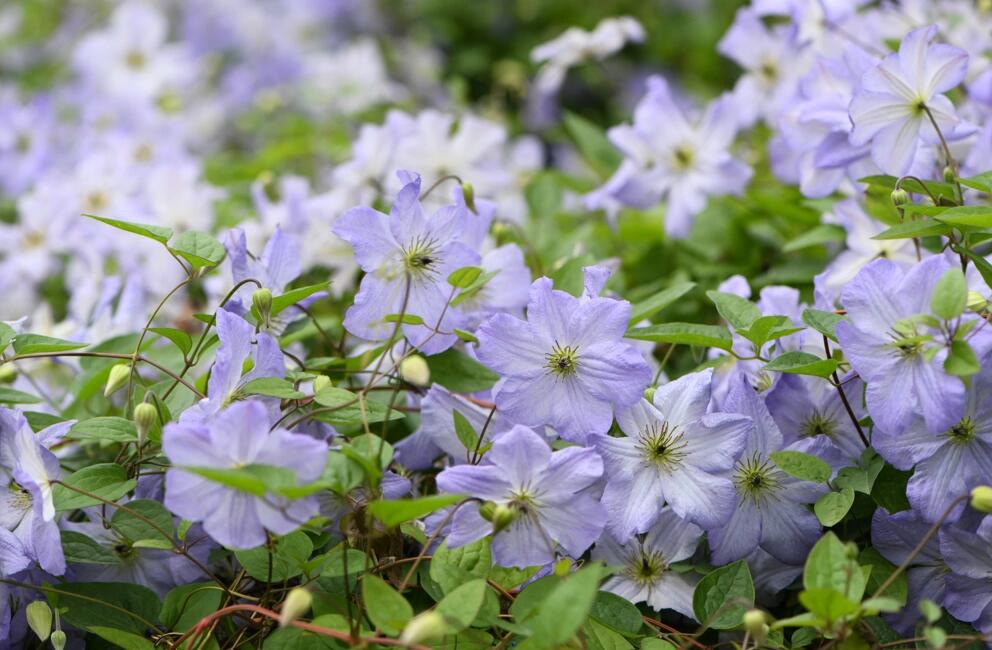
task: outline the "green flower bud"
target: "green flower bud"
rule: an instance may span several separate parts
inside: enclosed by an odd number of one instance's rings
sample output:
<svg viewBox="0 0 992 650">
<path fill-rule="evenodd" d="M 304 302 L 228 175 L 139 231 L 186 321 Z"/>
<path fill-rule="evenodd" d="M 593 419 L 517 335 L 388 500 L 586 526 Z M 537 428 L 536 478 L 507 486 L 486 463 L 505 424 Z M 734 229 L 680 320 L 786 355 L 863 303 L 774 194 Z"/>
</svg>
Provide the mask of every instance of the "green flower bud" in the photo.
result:
<svg viewBox="0 0 992 650">
<path fill-rule="evenodd" d="M 506 505 L 496 503 L 491 501 L 487 501 L 482 504 L 479 509 L 479 516 L 493 524 L 493 534 L 499 533 L 511 524 L 515 519 L 517 515 L 516 510 Z"/>
<path fill-rule="evenodd" d="M 154 426 L 158 418 L 158 411 L 154 405 L 146 402 L 142 402 L 135 407 L 133 417 L 138 436 L 139 445 L 144 443 L 147 439 L 147 434 Z"/>
<path fill-rule="evenodd" d="M 105 398 L 110 396 L 125 386 L 128 382 L 131 371 L 129 364 L 123 363 L 112 366 L 105 387 L 104 394 Z"/>
<path fill-rule="evenodd" d="M 968 310 L 975 311 L 980 311 L 987 308 L 989 305 L 989 301 L 978 292 L 974 291 L 969 291 L 967 295 L 967 301 L 966 305 Z M 0 367 L 0 373 L 2 373 L 2 367 Z"/>
<path fill-rule="evenodd" d="M 491 501 L 487 501 L 480 505 L 479 512 L 480 516 L 487 521 L 492 521 L 495 510 L 497 504 Z"/>
<path fill-rule="evenodd" d="M 474 200 L 474 188 L 472 184 L 467 182 L 462 182 L 461 187 L 466 206 L 472 213 L 478 214 Z"/>
<path fill-rule="evenodd" d="M 972 488 L 970 503 L 971 507 L 976 510 L 983 513 L 992 513 L 992 487 L 985 485 Z"/>
<path fill-rule="evenodd" d="M 50 637 L 53 619 L 53 613 L 45 601 L 32 601 L 26 608 L 26 618 L 29 626 L 42 642 L 46 641 Z"/>
<path fill-rule="evenodd" d="M 891 192 L 890 197 L 893 204 L 897 207 L 907 204 L 909 201 L 909 196 L 907 192 L 900 188 L 899 189 L 895 189 Z"/>
<path fill-rule="evenodd" d="M 0 383 L 13 383 L 17 376 L 17 367 L 11 362 L 0 365 Z"/>
<path fill-rule="evenodd" d="M 946 182 L 952 183 L 956 182 L 956 176 L 953 169 L 949 166 L 946 166 L 943 170 L 943 177 Z"/>
<path fill-rule="evenodd" d="M 416 645 L 439 638 L 445 634 L 448 628 L 443 615 L 435 610 L 430 610 L 422 613 L 411 619 L 404 628 L 399 638 L 400 642 L 408 646 Z"/>
<path fill-rule="evenodd" d="M 653 403 L 653 399 L 657 389 L 658 388 L 654 386 L 650 386 L 644 390 L 644 399 L 648 401 Z"/>
<path fill-rule="evenodd" d="M 255 291 L 252 296 L 252 302 L 253 306 L 258 313 L 261 321 L 265 326 L 269 325 L 271 313 L 273 298 L 271 291 L 265 288 L 260 288 Z"/>
<path fill-rule="evenodd" d="M 744 627 L 756 646 L 763 643 L 767 635 L 769 628 L 766 622 L 766 616 L 764 612 L 758 609 L 751 609 L 746 612 L 743 617 L 743 621 Z"/>
<path fill-rule="evenodd" d="M 324 375 L 318 375 L 313 381 L 313 390 L 314 394 L 318 393 L 326 388 L 330 387 L 332 384 L 331 380 L 328 376 Z"/>
<path fill-rule="evenodd" d="M 288 594 L 282 605 L 280 612 L 279 627 L 285 627 L 291 622 L 296 620 L 310 610 L 312 603 L 312 596 L 307 589 L 300 587 L 294 587 Z"/>
<path fill-rule="evenodd" d="M 413 355 L 401 360 L 399 367 L 399 374 L 405 381 L 416 386 L 425 386 L 429 384 L 430 380 L 430 369 L 425 359 L 419 355 Z"/>
<path fill-rule="evenodd" d="M 61 630 L 57 630 L 52 632 L 50 637 L 50 641 L 54 650 L 64 650 L 67 640 L 65 632 Z"/>
<path fill-rule="evenodd" d="M 857 545 L 853 542 L 847 542 L 845 545 L 845 552 L 846 556 L 850 559 L 857 559 L 859 552 Z"/>
</svg>

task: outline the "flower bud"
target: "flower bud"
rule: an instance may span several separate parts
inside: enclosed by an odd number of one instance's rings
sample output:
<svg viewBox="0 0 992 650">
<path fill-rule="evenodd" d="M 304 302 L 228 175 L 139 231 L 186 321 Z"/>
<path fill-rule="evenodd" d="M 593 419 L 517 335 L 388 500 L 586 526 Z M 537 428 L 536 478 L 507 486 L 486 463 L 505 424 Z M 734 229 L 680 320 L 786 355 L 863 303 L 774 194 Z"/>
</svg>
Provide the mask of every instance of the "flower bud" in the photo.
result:
<svg viewBox="0 0 992 650">
<path fill-rule="evenodd" d="M 956 182 L 956 176 L 953 169 L 949 166 L 945 166 L 943 170 L 943 177 L 946 182 L 951 183 Z"/>
<path fill-rule="evenodd" d="M 273 299 L 271 291 L 265 288 L 260 288 L 255 291 L 252 296 L 252 301 L 253 307 L 257 310 L 261 322 L 266 326 L 269 324 Z"/>
<path fill-rule="evenodd" d="M 746 612 L 743 617 L 743 621 L 744 627 L 756 646 L 763 643 L 767 635 L 769 629 L 766 620 L 766 616 L 764 612 L 758 609 L 751 609 Z"/>
<path fill-rule="evenodd" d="M 442 614 L 433 609 L 422 613 L 410 620 L 404 628 L 399 638 L 400 642 L 408 646 L 419 644 L 435 639 L 445 634 L 448 627 Z"/>
<path fill-rule="evenodd" d="M 845 545 L 845 553 L 848 558 L 853 560 L 857 558 L 859 554 L 858 546 L 853 542 L 847 542 Z"/>
<path fill-rule="evenodd" d="M 17 376 L 17 367 L 11 362 L 0 365 L 0 383 L 13 383 Z"/>
<path fill-rule="evenodd" d="M 517 513 L 515 509 L 503 504 L 498 504 L 491 501 L 487 501 L 482 504 L 479 509 L 479 516 L 493 524 L 493 534 L 498 533 L 508 527 L 515 520 Z"/>
<path fill-rule="evenodd" d="M 27 622 L 32 631 L 37 635 L 40 641 L 44 642 L 50 637 L 53 618 L 52 612 L 48 605 L 45 601 L 34 601 L 26 606 L 26 616 Z"/>
<path fill-rule="evenodd" d="M 154 405 L 146 402 L 142 402 L 135 407 L 133 417 L 138 436 L 138 441 L 139 445 L 144 443 L 147 439 L 147 434 L 155 424 L 158 418 L 158 411 Z"/>
<path fill-rule="evenodd" d="M 115 393 L 126 385 L 129 379 L 131 371 L 129 364 L 124 363 L 115 365 L 111 369 L 105 387 L 104 396 L 108 397 Z"/>
<path fill-rule="evenodd" d="M 462 182 L 461 187 L 464 200 L 467 208 L 473 213 L 478 214 L 474 200 L 474 188 L 472 184 L 467 182 Z"/>
<path fill-rule="evenodd" d="M 313 390 L 314 394 L 318 393 L 326 388 L 330 387 L 332 384 L 331 380 L 328 376 L 324 375 L 318 375 L 313 381 Z"/>
<path fill-rule="evenodd" d="M 975 311 L 981 311 L 989 306 L 988 300 L 978 292 L 974 291 L 969 291 L 967 295 L 967 301 L 966 305 L 968 310 Z M 0 373 L 2 373 L 2 367 L 0 367 Z"/>
<path fill-rule="evenodd" d="M 654 386 L 650 386 L 645 389 L 643 395 L 644 399 L 648 401 L 653 403 L 653 399 L 657 389 L 658 388 Z"/>
<path fill-rule="evenodd" d="M 891 192 L 890 197 L 893 204 L 897 207 L 907 204 L 909 201 L 909 196 L 907 192 L 900 188 L 899 189 L 895 189 Z"/>
<path fill-rule="evenodd" d="M 425 359 L 419 355 L 413 355 L 404 359 L 400 362 L 399 369 L 400 376 L 408 383 L 418 386 L 425 386 L 429 384 L 430 380 L 430 369 Z"/>
<path fill-rule="evenodd" d="M 992 487 L 985 485 L 975 487 L 971 491 L 971 495 L 970 504 L 973 509 L 983 513 L 992 513 Z"/>
<path fill-rule="evenodd" d="M 282 605 L 280 612 L 279 623 L 279 627 L 285 627 L 291 622 L 299 618 L 310 610 L 312 602 L 312 596 L 307 589 L 300 587 L 294 587 L 288 594 Z"/>
<path fill-rule="evenodd" d="M 50 634 L 50 641 L 54 650 L 64 650 L 67 640 L 65 632 L 61 630 L 56 630 Z"/>
<path fill-rule="evenodd" d="M 487 501 L 480 505 L 479 510 L 479 515 L 487 521 L 492 521 L 495 510 L 497 504 L 491 501 Z"/>
</svg>

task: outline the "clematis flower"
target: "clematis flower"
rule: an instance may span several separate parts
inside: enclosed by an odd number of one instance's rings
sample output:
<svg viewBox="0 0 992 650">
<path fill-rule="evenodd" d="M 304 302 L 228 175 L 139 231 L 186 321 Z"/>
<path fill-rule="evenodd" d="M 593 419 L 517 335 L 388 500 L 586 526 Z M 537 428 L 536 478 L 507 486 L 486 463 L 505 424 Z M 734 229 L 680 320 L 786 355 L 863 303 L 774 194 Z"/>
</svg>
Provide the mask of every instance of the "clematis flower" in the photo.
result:
<svg viewBox="0 0 992 650">
<path fill-rule="evenodd" d="M 942 365 L 947 353 L 943 348 L 934 354 L 925 354 L 937 331 L 912 319 L 930 313 L 930 300 L 937 282 L 950 265 L 941 255 L 924 259 L 905 274 L 900 266 L 882 258 L 865 266 L 848 284 L 841 295 L 849 319 L 837 324 L 838 339 L 853 368 L 865 382 L 867 409 L 878 429 L 892 435 L 900 435 L 909 425 L 917 405 L 930 431 L 946 431 L 964 416 L 964 385 L 962 381 L 943 372 Z"/>
<path fill-rule="evenodd" d="M 656 389 L 652 403 L 644 400 L 617 413 L 617 420 L 624 435 L 620 437 L 597 435 L 591 438 L 605 462 L 608 477 L 602 500 L 609 514 L 608 529 L 618 540 L 626 541 L 634 534 L 646 531 L 658 518 L 661 504 L 667 502 L 675 513 L 689 521 L 710 528 L 720 527 L 728 521 L 734 508 L 735 492 L 729 473 L 740 456 L 753 425 L 749 418 L 740 414 L 710 413 L 712 369 L 681 377 Z"/>
<path fill-rule="evenodd" d="M 992 633 L 992 590 L 988 587 L 992 579 L 992 517 L 985 517 L 977 531 L 972 532 L 951 527 L 944 528 L 939 535 L 941 552 L 950 570 L 950 574 L 946 576 L 946 592 L 942 603 L 950 614 L 961 621 L 971 623 L 983 634 Z"/>
<path fill-rule="evenodd" d="M 596 544 L 592 551 L 592 558 L 623 569 L 607 579 L 601 588 L 634 603 L 645 602 L 654 610 L 671 609 L 691 618 L 695 618 L 692 603 L 692 596 L 698 577 L 690 573 L 677 572 L 670 568 L 673 563 L 688 559 L 693 555 L 703 532 L 700 528 L 682 519 L 670 508 L 663 508 L 654 524 L 643 538 L 634 538 L 622 544 L 606 533 Z"/>
<path fill-rule="evenodd" d="M 642 42 L 646 36 L 643 26 L 635 19 L 629 16 L 603 19 L 591 32 L 577 27 L 571 27 L 553 40 L 538 45 L 531 53 L 530 57 L 533 62 L 543 64 L 538 73 L 534 83 L 535 88 L 539 93 L 548 94 L 556 93 L 561 86 L 569 69 L 587 60 L 602 60 L 622 49 L 627 42 Z"/>
<path fill-rule="evenodd" d="M 855 146 L 871 143 L 873 160 L 885 173 L 900 176 L 909 170 L 921 138 L 929 144 L 939 143 L 939 137 L 931 121 L 931 117 L 945 137 L 950 135 L 958 121 L 953 104 L 944 94 L 964 81 L 968 65 L 968 54 L 963 50 L 946 44 L 930 44 L 937 32 L 937 26 L 927 26 L 912 31 L 902 40 L 898 53 L 889 55 L 878 65 L 865 73 L 850 106 L 850 114 L 854 127 L 850 139 Z"/>
<path fill-rule="evenodd" d="M 52 492 L 52 481 L 61 478 L 61 469 L 55 456 L 47 447 L 61 438 L 73 422 L 60 422 L 35 434 L 22 413 L 0 407 L 0 528 L 11 531 L 28 559 L 39 564 L 44 571 L 61 576 L 65 571 L 65 563 Z M 6 551 L 13 552 L 14 547 L 6 544 Z M 17 560 L 7 559 L 13 564 Z"/>
<path fill-rule="evenodd" d="M 619 204 L 646 209 L 667 198 L 665 231 L 671 237 L 684 237 L 689 234 L 695 216 L 705 208 L 709 196 L 741 194 L 752 174 L 750 167 L 732 156 L 730 149 L 738 128 L 735 102 L 727 95 L 712 102 L 700 117 L 689 116 L 676 103 L 665 80 L 659 76 L 648 79 L 648 91 L 635 110 L 633 124 L 616 126 L 609 130 L 609 139 L 626 157 L 615 174 L 600 188 L 585 197 L 590 209 L 607 208 Z"/>
<path fill-rule="evenodd" d="M 902 470 L 916 469 L 907 486 L 907 496 L 912 506 L 926 522 L 935 522 L 955 498 L 969 493 L 972 488 L 992 481 L 992 402 L 989 398 L 992 390 L 992 360 L 986 355 L 981 372 L 972 378 L 964 398 L 964 413 L 960 420 L 941 432 L 933 432 L 922 418 L 915 416 L 905 431 L 897 435 L 885 430 L 878 430 L 872 440 L 874 447 L 891 464 Z"/>
<path fill-rule="evenodd" d="M 404 313 L 421 317 L 424 323 L 402 325 L 407 338 L 425 354 L 436 354 L 450 347 L 458 340 L 451 330 L 464 326 L 464 315 L 450 304 L 454 292 L 447 279 L 452 272 L 462 267 L 479 265 L 479 255 L 462 241 L 468 216 L 465 207 L 451 206 L 440 209 L 430 218 L 424 216 L 419 199 L 421 183 L 419 176 L 400 172 L 405 184 L 398 194 L 389 216 L 368 207 L 356 207 L 343 214 L 333 227 L 334 233 L 352 245 L 358 265 L 366 272 L 354 301 L 345 316 L 344 325 L 349 332 L 368 340 L 382 340 L 390 336 L 396 324 L 383 320 L 387 315 Z"/>
<path fill-rule="evenodd" d="M 796 479 L 778 468 L 771 460 L 770 454 L 783 448 L 783 436 L 762 399 L 743 377 L 738 377 L 731 388 L 724 406 L 726 410 L 747 416 L 754 423 L 742 453 L 733 470 L 732 479 L 736 497 L 736 506 L 725 525 L 707 530 L 713 562 L 719 565 L 746 557 L 759 547 L 784 563 L 800 565 L 821 534 L 821 526 L 809 506 L 827 491 L 826 486 Z"/>
<path fill-rule="evenodd" d="M 512 421 L 534 427 L 551 425 L 567 440 L 582 442 L 591 434 L 607 432 L 612 422 L 614 411 L 637 403 L 651 379 L 651 370 L 636 347 L 623 341 L 632 310 L 628 302 L 597 296 L 606 280 L 603 270 L 590 267 L 586 269 L 586 291 L 580 299 L 554 288 L 550 278 L 540 278 L 531 285 L 526 321 L 504 314 L 496 314 L 482 324 L 477 333 L 479 340 L 478 359 L 503 376 L 492 390 L 499 411 Z"/>
<path fill-rule="evenodd" d="M 484 435 L 479 447 L 490 442 L 510 429 L 512 425 L 497 411 L 490 416 L 490 410 L 482 407 L 452 393 L 435 383 L 421 402 L 422 428 L 433 443 L 456 462 L 466 462 L 471 453 L 459 439 L 455 429 L 453 412 L 457 411 L 471 424 L 476 434 Z"/>
<path fill-rule="evenodd" d="M 599 479 L 603 471 L 602 460 L 591 448 L 569 447 L 554 453 L 545 441 L 531 429 L 518 425 L 497 439 L 480 465 L 460 465 L 448 468 L 437 476 L 437 485 L 441 492 L 465 494 L 508 507 L 515 516 L 507 527 L 493 535 L 492 548 L 494 562 L 501 566 L 528 567 L 549 564 L 560 550 L 573 557 L 578 557 L 593 544 L 602 532 L 605 515 L 601 505 L 584 491 Z M 481 539 L 492 532 L 494 526 L 480 516 L 478 504 L 470 503 L 459 508 L 452 520 L 446 544 L 453 548 Z"/>
<path fill-rule="evenodd" d="M 166 473 L 165 506 L 175 514 L 193 522 L 203 522 L 204 529 L 215 541 L 228 548 L 253 548 L 265 543 L 267 530 L 280 535 L 296 529 L 317 513 L 318 503 L 315 495 L 293 500 L 271 493 L 261 496 L 237 490 L 182 469 L 183 466 L 219 469 L 236 469 L 251 465 L 265 465 L 291 470 L 300 484 L 314 481 L 322 474 L 327 458 L 327 444 L 308 435 L 292 433 L 279 427 L 270 432 L 270 419 L 266 408 L 258 399 L 232 404 L 207 423 L 169 423 L 163 430 L 163 450 L 173 465 Z"/>
</svg>

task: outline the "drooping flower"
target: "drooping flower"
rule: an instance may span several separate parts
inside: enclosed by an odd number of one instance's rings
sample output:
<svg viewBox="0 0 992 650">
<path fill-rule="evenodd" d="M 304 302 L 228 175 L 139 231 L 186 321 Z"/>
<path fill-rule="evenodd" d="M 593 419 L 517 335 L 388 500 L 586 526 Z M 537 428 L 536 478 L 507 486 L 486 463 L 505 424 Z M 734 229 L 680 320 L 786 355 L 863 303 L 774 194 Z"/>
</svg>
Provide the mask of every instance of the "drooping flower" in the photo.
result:
<svg viewBox="0 0 992 650">
<path fill-rule="evenodd" d="M 540 278 L 531 285 L 526 321 L 504 314 L 496 314 L 483 323 L 477 333 L 479 339 L 478 358 L 502 376 L 492 391 L 499 411 L 513 421 L 534 427 L 551 424 L 565 439 L 582 442 L 591 434 L 609 430 L 615 410 L 637 403 L 651 379 L 651 370 L 636 347 L 623 340 L 632 311 L 629 302 L 598 296 L 606 279 L 599 268 L 586 268 L 586 290 L 581 299 L 554 288 L 550 278 Z"/>
<path fill-rule="evenodd" d="M 605 516 L 601 505 L 584 491 L 599 479 L 603 471 L 602 460 L 591 448 L 569 447 L 554 453 L 540 436 L 527 427 L 518 425 L 497 439 L 481 465 L 464 464 L 448 468 L 437 476 L 439 491 L 469 495 L 509 508 L 513 514 L 513 520 L 507 527 L 493 535 L 492 548 L 494 562 L 501 566 L 526 567 L 544 565 L 554 560 L 559 550 L 572 557 L 579 557 L 602 533 Z M 453 548 L 478 540 L 492 532 L 494 526 L 480 516 L 478 504 L 470 503 L 459 508 L 452 520 L 446 544 Z"/>
<path fill-rule="evenodd" d="M 937 32 L 936 25 L 914 29 L 902 40 L 898 53 L 889 55 L 874 68 L 865 73 L 850 106 L 850 113 L 854 128 L 851 134 L 851 144 L 861 145 L 871 142 L 872 156 L 877 165 L 886 173 L 898 176 L 905 174 L 911 166 L 921 138 L 929 144 L 938 144 L 939 138 L 934 122 L 946 139 L 959 121 L 953 105 L 944 94 L 961 83 L 966 76 L 969 55 L 963 50 L 946 44 L 930 44 Z"/>
<path fill-rule="evenodd" d="M 607 482 L 602 499 L 609 515 L 608 528 L 615 538 L 623 541 L 651 527 L 660 514 L 660 505 L 667 502 L 676 514 L 703 527 L 715 528 L 727 522 L 734 508 L 735 490 L 729 474 L 742 451 L 753 424 L 747 416 L 725 413 L 710 413 L 712 369 L 683 376 L 656 389 L 653 403 L 643 400 L 616 415 L 624 436 L 595 435 L 591 440 L 605 460 Z"/>
<path fill-rule="evenodd" d="M 907 496 L 912 506 L 926 522 L 935 522 L 954 499 L 969 493 L 973 487 L 992 482 L 992 400 L 988 399 L 992 388 L 992 360 L 986 355 L 981 373 L 972 377 L 964 399 L 964 413 L 960 420 L 942 431 L 934 433 L 922 418 L 915 416 L 905 431 L 897 435 L 885 430 L 878 430 L 872 441 L 875 448 L 889 463 L 902 470 L 916 469 L 907 486 Z"/>
<path fill-rule="evenodd" d="M 732 155 L 730 148 L 739 126 L 732 97 L 724 96 L 711 103 L 701 117 L 691 117 L 675 103 L 665 79 L 653 76 L 648 82 L 648 92 L 635 109 L 633 124 L 613 127 L 608 133 L 610 140 L 625 156 L 625 160 L 606 184 L 587 196 L 586 203 L 592 209 L 615 206 L 619 204 L 646 209 L 667 198 L 665 232 L 672 237 L 686 237 L 690 232 L 695 216 L 705 208 L 708 197 L 741 193 L 752 175 L 751 169 Z"/>
<path fill-rule="evenodd" d="M 682 519 L 670 508 L 662 508 L 655 523 L 642 538 L 637 536 L 622 544 L 608 534 L 603 535 L 592 550 L 592 559 L 601 560 L 609 566 L 623 567 L 620 571 L 608 578 L 601 588 L 618 595 L 634 603 L 645 602 L 654 610 L 671 609 L 691 618 L 695 617 L 692 604 L 693 591 L 699 576 L 672 570 L 671 565 L 689 558 L 693 555 L 703 532 L 700 528 Z"/>
<path fill-rule="evenodd" d="M 334 233 L 351 244 L 358 264 L 366 272 L 352 306 L 347 311 L 344 323 L 349 332 L 368 340 L 382 340 L 390 336 L 396 324 L 385 320 L 385 316 L 402 313 L 423 318 L 423 324 L 403 324 L 403 330 L 409 340 L 427 355 L 444 351 L 458 340 L 451 330 L 463 326 L 464 317 L 459 310 L 449 304 L 456 292 L 448 282 L 448 276 L 459 268 L 478 265 L 480 256 L 462 241 L 468 215 L 464 206 L 450 206 L 440 209 L 430 219 L 424 215 L 420 202 L 420 177 L 403 172 L 400 176 L 406 180 L 388 216 L 369 207 L 356 207 L 343 214 L 334 226 Z"/>
<path fill-rule="evenodd" d="M 292 433 L 279 427 L 270 431 L 271 422 L 266 407 L 257 399 L 232 404 L 207 422 L 171 423 L 163 430 L 163 449 L 173 465 L 166 473 L 165 505 L 174 513 L 190 521 L 203 522 L 204 530 L 217 542 L 229 548 L 253 548 L 265 543 L 267 531 L 283 535 L 297 529 L 318 511 L 317 498 L 312 496 L 293 500 L 271 493 L 261 496 L 241 491 L 185 470 L 182 466 L 221 469 L 236 469 L 255 464 L 272 466 L 292 470 L 298 484 L 312 482 L 320 476 L 326 463 L 327 444 L 308 435 Z"/>
<path fill-rule="evenodd" d="M 769 454 L 783 449 L 783 436 L 761 398 L 743 377 L 738 377 L 724 405 L 725 410 L 750 417 L 753 424 L 742 453 L 733 470 L 732 479 L 736 497 L 735 508 L 725 525 L 707 530 L 713 562 L 720 565 L 746 557 L 759 546 L 781 562 L 800 565 L 819 536 L 822 528 L 809 506 L 827 491 L 826 486 L 794 478 L 777 467 Z"/>
<path fill-rule="evenodd" d="M 947 353 L 945 349 L 927 353 L 941 333 L 919 321 L 918 316 L 931 314 L 931 297 L 938 280 L 950 266 L 942 256 L 933 256 L 919 263 L 907 272 L 890 260 L 880 259 L 865 266 L 848 284 L 841 295 L 848 319 L 837 324 L 838 340 L 853 368 L 867 384 L 866 397 L 867 409 L 878 429 L 892 435 L 900 435 L 909 424 L 915 411 L 919 411 L 931 431 L 945 431 L 958 422 L 964 414 L 964 383 L 959 379 L 944 373 L 942 365 Z"/>
</svg>

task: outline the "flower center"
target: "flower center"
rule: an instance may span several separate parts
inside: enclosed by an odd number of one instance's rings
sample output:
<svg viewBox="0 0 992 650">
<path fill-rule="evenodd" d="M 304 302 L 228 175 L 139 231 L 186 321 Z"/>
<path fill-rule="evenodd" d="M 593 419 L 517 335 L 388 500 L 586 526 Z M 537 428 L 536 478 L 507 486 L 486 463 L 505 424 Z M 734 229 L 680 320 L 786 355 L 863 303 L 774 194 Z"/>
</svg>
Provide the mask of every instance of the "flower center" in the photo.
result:
<svg viewBox="0 0 992 650">
<path fill-rule="evenodd" d="M 695 158 L 695 154 L 691 147 L 687 145 L 681 145 L 676 147 L 673 153 L 673 164 L 676 169 L 684 171 L 689 170 L 693 165 Z"/>
<path fill-rule="evenodd" d="M 108 198 L 105 193 L 97 190 L 89 193 L 84 200 L 84 208 L 89 212 L 97 213 L 104 210 L 109 203 Z"/>
<path fill-rule="evenodd" d="M 25 133 L 19 133 L 16 138 L 15 143 L 15 149 L 17 153 L 22 154 L 26 153 L 30 149 L 31 143 L 31 138 L 29 134 Z"/>
<path fill-rule="evenodd" d="M 138 70 L 144 67 L 146 63 L 146 57 L 140 50 L 130 50 L 126 55 L 125 62 L 128 67 L 134 70 Z"/>
<path fill-rule="evenodd" d="M 801 425 L 800 435 L 804 437 L 815 437 L 820 435 L 824 435 L 830 437 L 834 435 L 835 431 L 835 426 L 833 420 L 825 416 L 815 409 Z"/>
<path fill-rule="evenodd" d="M 12 481 L 10 488 L 11 495 L 8 502 L 14 511 L 26 511 L 32 509 L 33 501 L 31 494 Z"/>
<path fill-rule="evenodd" d="M 684 449 L 687 445 L 683 435 L 676 427 L 672 427 L 666 422 L 652 424 L 645 430 L 641 432 L 637 445 L 640 449 L 646 462 L 661 467 L 671 469 L 677 466 L 686 456 Z"/>
<path fill-rule="evenodd" d="M 413 277 L 424 277 L 435 275 L 439 260 L 437 254 L 437 241 L 418 238 L 411 243 L 403 252 L 403 264 L 406 271 Z"/>
<path fill-rule="evenodd" d="M 780 484 L 778 479 L 774 476 L 772 464 L 755 453 L 749 458 L 738 461 L 734 481 L 740 493 L 753 501 L 757 502 L 778 488 Z"/>
<path fill-rule="evenodd" d="M 775 82 L 779 76 L 779 68 L 776 61 L 769 59 L 764 59 L 758 68 L 758 73 L 766 82 Z"/>
<path fill-rule="evenodd" d="M 967 444 L 976 438 L 976 426 L 969 417 L 965 417 L 957 424 L 947 431 L 945 435 L 953 442 L 959 444 Z"/>
<path fill-rule="evenodd" d="M 634 582 L 640 585 L 651 585 L 662 575 L 667 568 L 668 564 L 663 555 L 659 552 L 642 549 L 630 556 L 625 572 Z"/>
<path fill-rule="evenodd" d="M 560 377 L 565 378 L 574 375 L 579 366 L 578 347 L 562 346 L 556 342 L 551 352 L 545 355 L 547 361 L 546 366 L 552 373 Z"/>
</svg>

